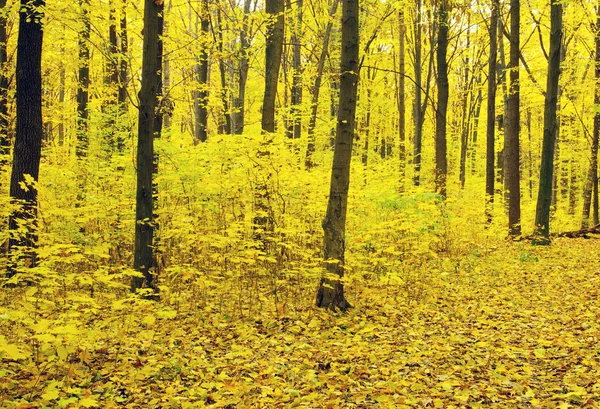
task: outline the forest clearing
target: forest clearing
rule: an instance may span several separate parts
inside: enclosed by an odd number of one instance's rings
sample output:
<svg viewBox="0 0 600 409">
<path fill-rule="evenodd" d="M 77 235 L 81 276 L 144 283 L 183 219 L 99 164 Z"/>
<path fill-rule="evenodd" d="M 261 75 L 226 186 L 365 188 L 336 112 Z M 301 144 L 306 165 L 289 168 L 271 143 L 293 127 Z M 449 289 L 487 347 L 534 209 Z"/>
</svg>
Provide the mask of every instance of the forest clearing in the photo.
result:
<svg viewBox="0 0 600 409">
<path fill-rule="evenodd" d="M 600 356 L 598 147 L 600 130 L 600 3 L 551 1 L 521 5 L 519 0 L 293 0 L 0 0 L 0 407 L 14 409 L 51 408 L 547 408 L 600 407 Z"/>
</svg>

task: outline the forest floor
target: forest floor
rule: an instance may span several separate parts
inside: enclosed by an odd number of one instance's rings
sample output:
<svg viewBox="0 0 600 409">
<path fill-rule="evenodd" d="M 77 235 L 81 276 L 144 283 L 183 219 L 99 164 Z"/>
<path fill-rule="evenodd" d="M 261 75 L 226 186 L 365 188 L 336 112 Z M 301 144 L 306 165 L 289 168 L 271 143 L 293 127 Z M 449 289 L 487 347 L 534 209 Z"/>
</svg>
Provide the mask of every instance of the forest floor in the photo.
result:
<svg viewBox="0 0 600 409">
<path fill-rule="evenodd" d="M 479 408 L 559 408 L 600 406 L 600 269 L 597 239 L 558 239 L 549 247 L 534 247 L 526 243 L 504 243 L 445 261 L 444 268 L 423 271 L 411 281 L 391 281 L 375 278 L 347 283 L 348 298 L 355 307 L 343 315 L 313 308 L 313 293 L 275 305 L 269 297 L 249 317 L 221 310 L 218 301 L 198 303 L 198 294 L 183 291 L 178 298 L 155 302 L 98 292 L 93 294 L 82 284 L 79 291 L 28 287 L 0 291 L 0 406 L 8 408 L 76 407 L 89 408 L 266 408 L 289 407 L 335 408 Z"/>
</svg>

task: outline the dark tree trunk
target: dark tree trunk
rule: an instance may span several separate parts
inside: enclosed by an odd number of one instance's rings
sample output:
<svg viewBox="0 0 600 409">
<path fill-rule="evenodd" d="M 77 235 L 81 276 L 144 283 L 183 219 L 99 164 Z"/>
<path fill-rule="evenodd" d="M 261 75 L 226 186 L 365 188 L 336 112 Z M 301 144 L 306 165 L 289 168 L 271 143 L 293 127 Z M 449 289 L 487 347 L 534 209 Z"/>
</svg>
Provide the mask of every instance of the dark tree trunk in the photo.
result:
<svg viewBox="0 0 600 409">
<path fill-rule="evenodd" d="M 224 123 L 220 124 L 219 129 L 219 133 L 231 134 L 232 127 L 231 122 L 231 115 L 229 103 L 230 98 L 227 83 L 227 75 L 226 64 L 224 54 L 224 46 L 225 46 L 223 33 L 225 29 L 221 15 L 220 9 L 217 9 L 218 39 L 217 46 L 219 53 L 219 69 L 221 81 L 221 97 L 223 108 Z"/>
<path fill-rule="evenodd" d="M 303 4 L 303 0 L 296 0 L 297 13 L 295 22 L 292 18 L 292 30 L 291 41 L 293 49 L 293 53 L 292 64 L 293 72 L 291 92 L 291 115 L 292 117 L 291 132 L 288 132 L 288 136 L 296 139 L 301 137 L 301 127 L 302 123 L 301 118 L 302 88 L 302 76 L 301 47 L 300 38 L 302 34 L 303 14 L 302 10 Z M 290 8 L 291 13 L 291 1 L 287 0 Z"/>
<path fill-rule="evenodd" d="M 22 225 L 27 230 L 19 236 L 11 236 L 9 243 L 9 257 L 13 256 L 16 247 L 23 247 L 23 260 L 26 267 L 34 267 L 37 263 L 35 249 L 37 242 L 37 189 L 34 183 L 38 181 L 43 131 L 42 110 L 42 81 L 41 66 L 43 31 L 42 26 L 42 8 L 46 3 L 42 0 L 22 0 L 19 15 L 19 30 L 17 48 L 16 77 L 16 128 L 10 188 L 10 196 L 15 204 L 22 206 L 17 210 L 13 211 L 9 219 L 9 229 L 14 232 Z M 13 276 L 17 271 L 16 260 L 10 258 L 8 265 L 8 277 Z"/>
<path fill-rule="evenodd" d="M 595 198 L 594 215 L 594 224 L 597 224 L 597 216 L 598 212 L 597 207 L 598 201 L 597 197 L 598 177 L 598 150 L 600 131 L 600 112 L 595 112 L 594 119 L 594 124 L 591 148 L 591 155 L 587 181 L 584 189 L 582 223 L 582 229 L 589 227 L 590 209 L 592 202 L 592 194 L 596 192 Z M 595 72 L 594 103 L 596 106 L 600 105 L 600 4 L 596 8 L 597 14 L 595 40 Z"/>
<path fill-rule="evenodd" d="M 238 84 L 238 94 L 233 103 L 232 125 L 234 134 L 242 134 L 244 129 L 245 121 L 245 102 L 246 84 L 248 76 L 249 66 L 248 53 L 247 51 L 250 45 L 250 42 L 248 38 L 249 24 L 249 19 L 251 0 L 244 0 L 244 14 L 242 26 L 239 37 L 240 39 L 240 55 Z"/>
<path fill-rule="evenodd" d="M 520 0 L 510 0 L 511 31 L 510 40 L 510 56 L 508 69 L 510 81 L 506 105 L 506 125 L 504 143 L 504 174 L 505 188 L 508 205 L 508 221 L 509 233 L 511 237 L 521 236 L 520 181 L 520 150 L 519 143 L 520 123 L 519 118 L 520 98 L 519 85 L 520 23 Z"/>
<path fill-rule="evenodd" d="M 553 171 L 554 153 L 557 130 L 557 114 L 558 82 L 560 74 L 561 46 L 563 31 L 562 14 L 563 10 L 561 0 L 552 0 L 551 5 L 550 52 L 549 57 L 544 112 L 544 131 L 538 195 L 536 208 L 535 229 L 538 243 L 549 243 L 550 208 L 551 202 Z"/>
<path fill-rule="evenodd" d="M 414 142 L 413 157 L 414 169 L 413 182 L 415 186 L 420 186 L 421 155 L 422 145 L 422 133 L 423 117 L 421 97 L 422 89 L 422 63 L 421 59 L 422 49 L 422 0 L 417 0 L 416 19 L 414 25 L 415 51 L 414 67 L 415 77 L 414 121 Z"/>
<path fill-rule="evenodd" d="M 486 201 L 485 210 L 488 223 L 492 222 L 492 213 L 494 200 L 495 186 L 495 114 L 496 92 L 497 54 L 497 30 L 499 15 L 499 0 L 493 0 L 491 14 L 489 30 L 490 43 L 488 73 L 488 85 L 487 89 L 488 93 L 487 108 L 486 137 Z"/>
<path fill-rule="evenodd" d="M 399 65 L 398 70 L 399 74 L 398 83 L 398 114 L 399 121 L 398 125 L 399 141 L 399 191 L 404 193 L 405 187 L 406 161 L 406 142 L 405 93 L 405 31 L 406 29 L 404 15 L 404 11 L 400 9 L 399 14 Z"/>
<path fill-rule="evenodd" d="M 127 15 L 126 17 L 127 0 L 123 0 L 122 4 L 120 26 L 120 48 L 119 71 L 119 78 L 118 101 L 119 105 L 122 110 L 126 111 L 127 100 L 128 64 L 127 60 L 128 46 Z M 118 145 L 119 151 L 123 151 L 124 147 L 124 141 L 117 141 Z"/>
<path fill-rule="evenodd" d="M 89 0 L 79 0 L 79 4 L 81 16 L 82 28 L 79 34 L 79 62 L 77 98 L 77 137 L 76 154 L 78 158 L 86 158 L 89 144 L 89 113 L 88 109 L 89 95 L 89 83 L 90 85 L 89 72 L 90 54 L 89 47 L 90 31 L 89 8 Z"/>
<path fill-rule="evenodd" d="M 7 52 L 7 35 L 6 0 L 0 0 L 0 170 L 8 164 L 8 156 L 10 152 L 10 139 L 8 125 L 8 96 L 9 78 L 7 62 L 8 55 Z"/>
<path fill-rule="evenodd" d="M 329 42 L 333 25 L 333 17 L 335 14 L 340 0 L 334 0 L 330 10 L 329 11 L 329 19 L 325 30 L 322 49 L 319 58 L 317 66 L 317 71 L 315 77 L 315 81 L 312 89 L 311 102 L 311 113 L 308 126 L 307 137 L 308 142 L 307 147 L 307 151 L 305 161 L 305 169 L 311 169 L 314 165 L 312 157 L 315 150 L 315 133 L 318 108 L 318 102 L 322 79 L 325 62 L 327 55 L 329 46 Z"/>
<path fill-rule="evenodd" d="M 265 86 L 262 110 L 262 131 L 271 133 L 275 132 L 275 103 L 277 91 L 277 85 L 281 63 L 284 35 L 284 18 L 283 14 L 284 4 L 284 0 L 266 0 L 266 12 L 273 21 L 268 24 L 266 38 L 265 78 Z"/>
<path fill-rule="evenodd" d="M 326 215 L 323 222 L 324 238 L 324 256 L 327 272 L 335 277 L 328 276 L 321 279 L 317 294 L 316 305 L 323 308 L 347 310 L 350 306 L 344 295 L 344 289 L 342 280 L 344 273 L 345 238 L 345 229 L 352 149 L 356 108 L 357 88 L 359 76 L 358 56 L 359 48 L 359 0 L 343 0 L 342 25 L 342 40 L 340 74 L 340 104 L 338 114 L 335 145 L 330 187 L 330 191 Z"/>
<path fill-rule="evenodd" d="M 442 197 L 446 197 L 447 159 L 446 122 L 449 91 L 447 58 L 448 36 L 448 4 L 443 0 L 439 6 L 438 44 L 437 51 L 437 60 L 438 72 L 437 81 L 438 93 L 436 114 L 435 147 L 435 179 L 436 193 L 440 194 Z"/>
<path fill-rule="evenodd" d="M 152 0 L 145 0 L 144 11 L 144 28 L 142 74 L 139 105 L 138 130 L 137 165 L 136 216 L 134 256 L 134 269 L 142 273 L 144 277 L 133 277 L 131 287 L 132 291 L 142 288 L 154 288 L 153 265 L 153 246 L 154 224 L 152 182 L 153 178 L 154 140 L 155 114 L 157 106 L 159 61 L 157 57 L 159 49 L 159 6 Z"/>
<path fill-rule="evenodd" d="M 470 120 L 472 109 L 472 80 L 469 75 L 470 73 L 470 60 L 468 54 L 470 46 L 470 15 L 468 15 L 466 33 L 466 50 L 467 56 L 464 60 L 464 70 L 462 104 L 461 138 L 459 174 L 460 186 L 463 190 L 466 180 L 466 169 L 467 155 L 469 146 L 470 126 Z"/>
<path fill-rule="evenodd" d="M 196 133 L 195 143 L 207 141 L 208 117 L 208 100 L 209 96 L 208 85 L 208 70 L 209 72 L 208 50 L 205 43 L 200 52 L 199 63 L 197 67 L 198 81 L 200 87 L 196 101 Z M 210 13 L 207 0 L 202 0 L 201 23 L 201 37 L 207 41 L 209 35 Z"/>
</svg>

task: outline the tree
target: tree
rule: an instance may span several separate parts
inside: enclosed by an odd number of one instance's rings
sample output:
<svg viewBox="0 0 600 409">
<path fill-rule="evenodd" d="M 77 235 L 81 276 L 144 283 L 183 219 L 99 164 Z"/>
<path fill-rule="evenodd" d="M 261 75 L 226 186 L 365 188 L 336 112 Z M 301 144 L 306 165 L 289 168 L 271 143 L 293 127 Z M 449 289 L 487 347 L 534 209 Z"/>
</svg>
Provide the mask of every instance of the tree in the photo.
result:
<svg viewBox="0 0 600 409">
<path fill-rule="evenodd" d="M 520 47 L 520 0 L 510 0 L 510 13 L 511 23 L 509 61 L 509 86 L 506 104 L 506 125 L 504 141 L 504 177 L 506 196 L 508 204 L 508 218 L 509 236 L 514 237 L 521 235 L 520 185 L 520 145 L 519 141 L 520 125 L 519 109 L 520 105 L 519 65 Z"/>
<path fill-rule="evenodd" d="M 417 0 L 416 8 L 416 18 L 414 24 L 414 45 L 415 49 L 414 64 L 415 83 L 414 116 L 414 144 L 413 157 L 414 169 L 413 182 L 416 187 L 420 185 L 421 160 L 422 142 L 422 129 L 424 114 L 421 101 L 422 91 L 422 14 L 422 0 Z"/>
<path fill-rule="evenodd" d="M 496 93 L 497 55 L 497 31 L 499 15 L 499 0 L 493 0 L 490 21 L 489 30 L 490 48 L 489 53 L 488 82 L 487 91 L 488 89 L 486 135 L 486 216 L 489 223 L 492 219 L 492 207 L 494 200 L 495 166 L 494 168 L 495 158 L 495 115 Z"/>
<path fill-rule="evenodd" d="M 10 147 L 10 141 L 8 125 L 8 95 L 9 79 L 7 63 L 7 39 L 8 41 L 7 32 L 6 4 L 6 0 L 0 0 L 0 168 L 7 164 Z"/>
<path fill-rule="evenodd" d="M 544 128 L 539 188 L 536 209 L 535 227 L 536 243 L 549 243 L 549 235 L 550 209 L 552 194 L 552 187 L 555 149 L 558 123 L 557 117 L 558 81 L 560 76 L 561 46 L 563 34 L 562 10 L 562 2 L 558 0 L 552 0 L 551 6 L 550 49 L 548 64 L 547 82 L 544 109 Z"/>
<path fill-rule="evenodd" d="M 209 34 L 210 16 L 210 12 L 207 0 L 203 0 L 200 14 L 201 24 L 201 37 L 202 41 L 199 62 L 196 66 L 199 86 L 200 87 L 195 103 L 196 116 L 195 143 L 200 142 L 204 142 L 207 140 L 208 118 L 208 100 L 209 96 L 208 86 L 209 59 L 207 39 Z"/>
<path fill-rule="evenodd" d="M 600 136 L 600 112 L 596 111 L 594 115 L 594 124 L 591 147 L 591 155 L 586 185 L 584 190 L 582 222 L 582 229 L 589 227 L 590 209 L 592 206 L 592 196 L 594 196 L 593 211 L 593 225 L 598 224 L 598 148 Z M 594 104 L 596 106 L 600 105 L 600 4 L 596 4 L 595 60 L 594 62 L 595 68 Z"/>
<path fill-rule="evenodd" d="M 79 4 L 81 16 L 82 27 L 79 33 L 79 60 L 77 98 L 77 140 L 76 153 L 79 158 L 86 158 L 89 144 L 89 128 L 88 124 L 89 118 L 88 106 L 89 98 L 90 72 L 89 66 L 90 60 L 90 53 L 89 46 L 90 32 L 89 7 L 89 0 L 79 0 Z"/>
<path fill-rule="evenodd" d="M 439 20 L 438 27 L 437 64 L 438 68 L 437 82 L 438 94 L 436 114 L 435 145 L 435 179 L 436 193 L 440 194 L 442 197 L 446 197 L 447 159 L 446 122 L 449 92 L 447 55 L 448 41 L 448 3 L 444 0 L 439 4 L 438 15 Z"/>
<path fill-rule="evenodd" d="M 342 281 L 344 274 L 345 236 L 345 227 L 350 176 L 350 166 L 353 142 L 359 73 L 358 57 L 359 43 L 359 0 L 342 0 L 342 28 L 340 78 L 340 99 L 337 122 L 335 143 L 330 186 L 330 191 L 326 215 L 323 222 L 324 238 L 324 258 L 328 275 L 321 278 L 317 294 L 316 305 L 320 307 L 345 311 L 350 305 L 344 295 L 344 289 Z"/>
<path fill-rule="evenodd" d="M 9 255 L 18 246 L 23 247 L 25 266 L 34 267 L 37 262 L 34 248 L 37 244 L 37 183 L 39 176 L 39 169 L 43 129 L 42 112 L 42 76 L 41 67 L 43 32 L 42 20 L 43 16 L 42 8 L 45 4 L 44 0 L 22 0 L 19 15 L 19 29 L 17 47 L 16 78 L 16 126 L 10 189 L 10 196 L 16 205 L 21 206 L 11 213 L 9 220 L 9 229 L 15 231 L 21 226 L 25 226 L 27 232 L 20 237 L 12 236 L 9 242 Z M 8 266 L 8 277 L 12 276 L 17 272 L 15 263 L 11 260 Z"/>
<path fill-rule="evenodd" d="M 142 273 L 143 277 L 133 277 L 131 285 L 132 291 L 142 288 L 154 288 L 154 282 L 152 273 L 153 261 L 153 245 L 154 225 L 152 184 L 153 178 L 154 147 L 153 143 L 158 90 L 158 79 L 159 63 L 158 59 L 159 43 L 159 2 L 152 0 L 145 0 L 144 7 L 144 29 L 141 88 L 139 94 L 137 165 L 136 215 L 134 254 L 134 269 Z"/>
<path fill-rule="evenodd" d="M 296 139 L 301 137 L 301 126 L 302 124 L 300 112 L 302 100 L 302 74 L 301 45 L 300 38 L 302 33 L 303 15 L 302 9 L 303 5 L 303 0 L 296 0 L 296 19 L 291 18 L 292 28 L 291 41 L 293 48 L 293 54 L 292 63 L 293 73 L 291 91 L 291 107 L 292 125 L 288 131 L 288 137 Z M 287 0 L 288 6 L 291 13 L 291 1 Z"/>
<path fill-rule="evenodd" d="M 311 103 L 311 113 L 309 121 L 307 136 L 308 141 L 305 162 L 305 169 L 311 169 L 314 165 L 312 157 L 315 150 L 315 132 L 318 109 L 318 103 L 324 67 L 329 47 L 329 42 L 333 25 L 333 17 L 335 14 L 338 6 L 339 0 L 334 0 L 329 12 L 329 19 L 325 30 L 321 52 L 317 64 L 317 70 L 314 84 L 312 88 Z"/>
<path fill-rule="evenodd" d="M 399 148 L 399 191 L 403 192 L 405 188 L 406 156 L 405 105 L 405 33 L 406 29 L 404 15 L 404 11 L 400 9 L 398 16 L 399 31 L 398 56 L 399 63 L 398 72 L 398 89 L 397 93 L 398 99 L 398 120 Z"/>
<path fill-rule="evenodd" d="M 266 40 L 265 73 L 265 86 L 262 111 L 262 131 L 271 133 L 275 132 L 275 102 L 277 91 L 277 87 L 282 55 L 284 35 L 284 18 L 283 14 L 284 8 L 284 0 L 266 0 L 266 10 L 269 20 L 267 28 Z"/>
</svg>

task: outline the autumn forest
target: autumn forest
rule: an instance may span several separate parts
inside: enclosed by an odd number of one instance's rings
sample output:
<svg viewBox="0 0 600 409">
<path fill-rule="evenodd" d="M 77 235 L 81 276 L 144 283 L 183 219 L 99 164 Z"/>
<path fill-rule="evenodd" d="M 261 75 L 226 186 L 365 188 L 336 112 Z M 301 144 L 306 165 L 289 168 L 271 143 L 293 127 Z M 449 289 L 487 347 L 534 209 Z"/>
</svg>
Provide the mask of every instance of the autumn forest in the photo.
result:
<svg viewBox="0 0 600 409">
<path fill-rule="evenodd" d="M 600 131 L 600 3 L 585 0 L 231 0 L 0 0 L 0 407 L 7 408 L 563 408 L 600 406 L 600 350 L 598 150 Z"/>
</svg>

